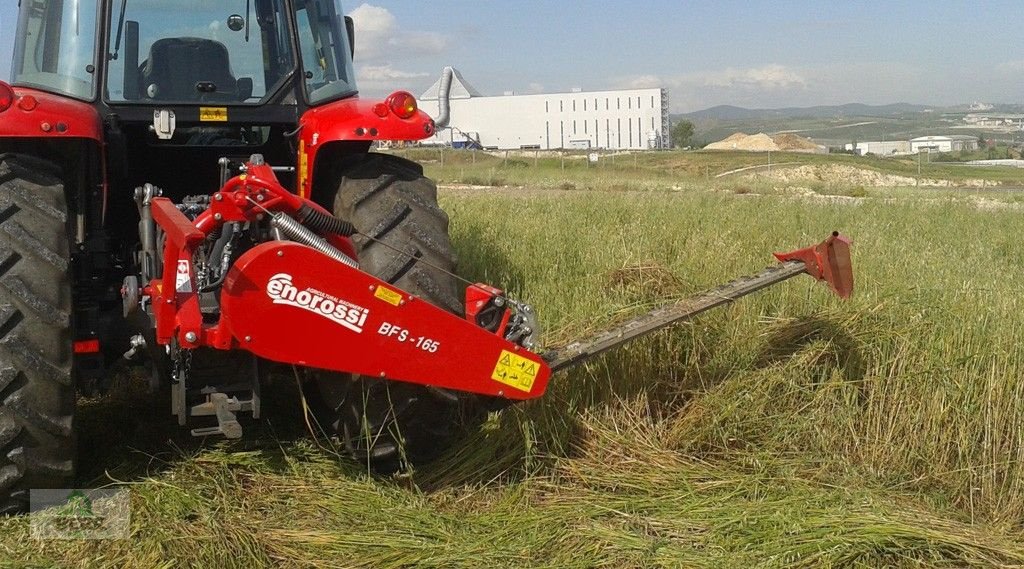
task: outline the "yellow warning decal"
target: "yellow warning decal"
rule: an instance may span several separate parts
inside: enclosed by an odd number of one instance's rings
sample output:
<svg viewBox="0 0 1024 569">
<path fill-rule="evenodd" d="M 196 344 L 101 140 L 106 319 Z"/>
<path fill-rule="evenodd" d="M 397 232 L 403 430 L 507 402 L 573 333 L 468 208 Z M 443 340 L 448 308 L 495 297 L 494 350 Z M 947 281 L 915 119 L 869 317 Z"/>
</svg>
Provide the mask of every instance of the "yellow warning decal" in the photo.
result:
<svg viewBox="0 0 1024 569">
<path fill-rule="evenodd" d="M 200 121 L 205 122 L 224 122 L 228 121 L 228 109 L 225 107 L 200 107 Z"/>
<path fill-rule="evenodd" d="M 395 306 L 399 306 L 403 296 L 398 292 L 382 286 L 378 286 L 374 294 L 375 297 Z"/>
<path fill-rule="evenodd" d="M 504 349 L 500 355 L 492 375 L 493 380 L 525 392 L 531 392 L 539 370 L 537 363 Z"/>
<path fill-rule="evenodd" d="M 304 140 L 300 139 L 299 143 L 298 160 L 298 183 L 299 193 L 301 197 L 308 198 L 310 193 L 307 191 L 308 167 L 308 155 L 306 151 Z"/>
</svg>

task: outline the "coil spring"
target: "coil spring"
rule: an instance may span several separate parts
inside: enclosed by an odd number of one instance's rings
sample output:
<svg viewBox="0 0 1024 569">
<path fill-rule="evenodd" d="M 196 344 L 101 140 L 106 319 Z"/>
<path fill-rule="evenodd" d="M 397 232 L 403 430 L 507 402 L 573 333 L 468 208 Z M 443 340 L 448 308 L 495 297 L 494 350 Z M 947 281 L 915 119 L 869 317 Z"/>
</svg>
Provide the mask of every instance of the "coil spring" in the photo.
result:
<svg viewBox="0 0 1024 569">
<path fill-rule="evenodd" d="M 306 245 L 352 268 L 358 269 L 358 263 L 328 242 L 294 219 L 282 213 L 275 213 L 271 218 L 271 226 L 278 229 L 286 236 L 295 241 Z"/>
<path fill-rule="evenodd" d="M 337 218 L 331 215 L 316 209 L 306 204 L 299 211 L 298 216 L 304 226 L 320 234 L 326 234 L 330 233 L 345 236 L 352 236 L 356 231 L 352 224 Z"/>
</svg>

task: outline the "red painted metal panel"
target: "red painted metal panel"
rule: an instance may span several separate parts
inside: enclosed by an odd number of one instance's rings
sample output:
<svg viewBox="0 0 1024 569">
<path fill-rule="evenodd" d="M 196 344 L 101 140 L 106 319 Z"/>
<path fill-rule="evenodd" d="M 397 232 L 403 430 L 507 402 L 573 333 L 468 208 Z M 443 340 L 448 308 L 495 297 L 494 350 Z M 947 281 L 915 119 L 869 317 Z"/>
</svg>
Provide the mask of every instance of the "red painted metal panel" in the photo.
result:
<svg viewBox="0 0 1024 569">
<path fill-rule="evenodd" d="M 332 260 L 309 247 L 289 242 L 264 243 L 245 253 L 230 270 L 221 295 L 222 323 L 245 349 L 270 360 L 392 379 L 518 400 L 537 398 L 545 392 L 551 371 L 541 357 L 471 323 L 362 272 Z"/>
<path fill-rule="evenodd" d="M 98 112 L 91 104 L 66 97 L 23 87 L 14 87 L 16 103 L 0 114 L 0 137 L 63 138 L 84 138 L 103 141 L 102 123 Z M 35 104 L 19 104 L 22 98 L 30 97 L 35 100 Z"/>
<path fill-rule="evenodd" d="M 363 141 L 370 142 L 378 140 L 401 141 L 413 141 L 428 138 L 435 133 L 435 123 L 427 113 L 417 110 L 410 118 L 404 119 L 392 112 L 386 102 L 377 100 L 365 100 L 353 97 L 308 110 L 300 119 L 300 150 L 298 178 L 300 182 L 299 194 L 304 197 L 311 196 L 311 187 L 317 152 L 327 143 L 338 141 Z"/>
</svg>

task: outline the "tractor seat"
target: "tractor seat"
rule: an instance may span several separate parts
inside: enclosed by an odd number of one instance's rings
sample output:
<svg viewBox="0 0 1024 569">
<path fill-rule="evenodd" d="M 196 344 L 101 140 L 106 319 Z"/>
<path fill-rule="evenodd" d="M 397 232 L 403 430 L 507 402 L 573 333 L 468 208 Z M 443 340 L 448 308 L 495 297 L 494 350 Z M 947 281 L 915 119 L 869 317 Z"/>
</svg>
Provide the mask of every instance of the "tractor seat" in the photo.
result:
<svg viewBox="0 0 1024 569">
<path fill-rule="evenodd" d="M 153 43 L 148 58 L 142 65 L 140 90 L 144 98 L 161 101 L 202 102 L 210 101 L 241 102 L 251 96 L 251 80 L 238 80 L 232 75 L 228 51 L 225 44 L 207 38 L 162 38 Z M 200 90 L 200 83 L 207 88 Z"/>
</svg>

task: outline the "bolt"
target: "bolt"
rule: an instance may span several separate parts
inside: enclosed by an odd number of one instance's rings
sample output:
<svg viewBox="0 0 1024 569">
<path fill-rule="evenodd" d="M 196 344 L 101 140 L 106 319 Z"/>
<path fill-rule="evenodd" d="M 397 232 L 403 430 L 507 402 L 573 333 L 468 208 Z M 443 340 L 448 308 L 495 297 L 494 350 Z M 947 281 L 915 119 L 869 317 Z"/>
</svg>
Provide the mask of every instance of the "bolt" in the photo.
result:
<svg viewBox="0 0 1024 569">
<path fill-rule="evenodd" d="M 504 392 L 503 390 L 499 390 L 498 395 L 499 397 L 503 397 L 504 396 Z"/>
<path fill-rule="evenodd" d="M 252 340 L 252 336 L 247 335 L 245 338 L 246 343 L 247 342 L 251 342 Z"/>
<path fill-rule="evenodd" d="M 187 342 L 194 343 L 198 338 L 197 334 L 194 332 L 190 331 L 185 334 L 185 339 Z"/>
<path fill-rule="evenodd" d="M 223 216 L 221 215 L 223 214 L 217 213 L 214 216 L 215 220 L 222 220 Z"/>
<path fill-rule="evenodd" d="M 374 291 L 376 287 L 374 286 L 376 285 L 370 285 L 369 288 L 370 291 Z"/>
<path fill-rule="evenodd" d="M 214 199 L 217 201 L 221 201 L 223 200 L 223 196 L 221 193 L 217 193 L 214 195 Z"/>
<path fill-rule="evenodd" d="M 265 200 L 265 199 L 264 195 L 260 194 L 259 193 L 256 197 L 257 202 L 261 202 Z"/>
<path fill-rule="evenodd" d="M 385 371 L 384 373 L 383 371 L 379 373 L 379 377 L 384 378 L 386 377 Z"/>
<path fill-rule="evenodd" d="M 284 252 L 282 251 L 278 251 L 277 254 L 278 257 L 282 257 L 284 256 Z"/>
<path fill-rule="evenodd" d="M 406 302 L 403 298 L 401 301 L 400 299 L 399 305 L 405 305 Z"/>
</svg>

